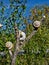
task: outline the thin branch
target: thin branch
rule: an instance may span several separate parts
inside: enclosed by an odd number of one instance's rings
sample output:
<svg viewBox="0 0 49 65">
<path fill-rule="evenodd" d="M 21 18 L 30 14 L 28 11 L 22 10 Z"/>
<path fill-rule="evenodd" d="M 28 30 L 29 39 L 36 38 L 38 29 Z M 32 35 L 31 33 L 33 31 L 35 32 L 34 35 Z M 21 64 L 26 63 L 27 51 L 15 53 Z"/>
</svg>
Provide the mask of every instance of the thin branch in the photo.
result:
<svg viewBox="0 0 49 65">
<path fill-rule="evenodd" d="M 16 46 L 14 54 L 12 58 L 12 60 L 11 65 L 15 65 L 15 61 L 17 57 L 18 53 L 18 51 L 19 53 L 23 45 L 25 45 L 26 41 L 27 41 L 34 35 L 36 31 L 33 31 L 26 39 L 20 47 L 19 42 L 19 32 L 17 28 L 18 27 L 15 27 L 15 31 L 16 37 Z"/>
<path fill-rule="evenodd" d="M 15 25 L 15 32 L 16 36 L 15 34 L 16 41 L 16 45 L 13 57 L 12 58 L 11 65 L 15 65 L 15 61 L 17 57 L 18 52 L 18 48 L 16 48 L 20 46 L 18 45 L 19 43 L 19 36 L 18 32 L 19 34 L 17 27 Z"/>
<path fill-rule="evenodd" d="M 27 42 L 31 39 L 33 35 L 35 35 L 36 32 L 38 32 L 34 30 L 24 41 L 20 47 L 19 45 L 19 53 L 21 49 L 24 45 L 25 47 L 26 42 Z"/>
<path fill-rule="evenodd" d="M 38 31 L 34 30 L 26 39 L 26 41 L 27 41 L 32 38 L 33 35 L 36 35 L 34 34 Z"/>
</svg>

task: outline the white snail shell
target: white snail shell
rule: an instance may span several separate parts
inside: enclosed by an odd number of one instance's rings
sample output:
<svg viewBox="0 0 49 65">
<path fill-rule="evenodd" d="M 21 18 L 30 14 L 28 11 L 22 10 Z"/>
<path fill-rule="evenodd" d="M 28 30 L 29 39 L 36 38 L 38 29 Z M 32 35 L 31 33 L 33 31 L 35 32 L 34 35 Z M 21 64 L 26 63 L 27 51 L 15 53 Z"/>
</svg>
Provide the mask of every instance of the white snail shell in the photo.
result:
<svg viewBox="0 0 49 65">
<path fill-rule="evenodd" d="M 19 35 L 20 37 L 21 35 L 20 40 L 25 40 L 26 36 L 26 35 L 23 31 L 19 30 Z"/>
<path fill-rule="evenodd" d="M 6 41 L 6 46 L 8 49 L 12 49 L 13 45 L 12 42 L 8 41 L 7 43 Z"/>
<path fill-rule="evenodd" d="M 41 22 L 39 21 L 35 21 L 33 24 L 33 26 L 37 28 L 40 27 Z"/>
<path fill-rule="evenodd" d="M 43 18 L 46 18 L 45 14 L 44 16 L 43 14 Z"/>
<path fill-rule="evenodd" d="M 0 28 L 4 25 L 0 24 Z"/>
</svg>

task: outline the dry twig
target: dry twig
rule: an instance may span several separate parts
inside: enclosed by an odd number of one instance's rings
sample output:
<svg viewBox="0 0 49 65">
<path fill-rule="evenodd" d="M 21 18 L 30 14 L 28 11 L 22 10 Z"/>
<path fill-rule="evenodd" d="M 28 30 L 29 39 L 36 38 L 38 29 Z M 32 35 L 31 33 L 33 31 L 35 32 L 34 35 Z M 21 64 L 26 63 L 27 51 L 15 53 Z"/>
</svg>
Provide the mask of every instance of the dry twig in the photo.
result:
<svg viewBox="0 0 49 65">
<path fill-rule="evenodd" d="M 17 57 L 18 53 L 18 51 L 19 53 L 23 45 L 25 45 L 26 42 L 34 35 L 35 35 L 36 31 L 34 31 L 26 38 L 21 46 L 19 44 L 19 33 L 17 27 L 15 25 L 15 29 L 16 39 L 16 45 L 14 55 L 13 54 L 11 65 L 15 65 L 15 61 Z"/>
</svg>

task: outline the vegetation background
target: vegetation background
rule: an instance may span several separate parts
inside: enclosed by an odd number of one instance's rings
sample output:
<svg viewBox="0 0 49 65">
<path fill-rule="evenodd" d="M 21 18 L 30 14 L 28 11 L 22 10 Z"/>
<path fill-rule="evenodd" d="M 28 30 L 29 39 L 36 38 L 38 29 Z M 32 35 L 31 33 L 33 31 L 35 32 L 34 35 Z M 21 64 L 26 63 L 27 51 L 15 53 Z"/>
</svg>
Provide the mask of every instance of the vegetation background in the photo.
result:
<svg viewBox="0 0 49 65">
<path fill-rule="evenodd" d="M 10 65 L 11 63 L 10 55 L 9 54 L 8 50 L 5 45 L 5 44 L 7 41 L 11 41 L 14 45 L 14 49 L 13 47 L 12 52 L 14 52 L 15 46 L 16 41 L 15 36 L 14 24 L 16 23 L 18 28 L 19 29 L 25 32 L 27 37 L 29 35 L 30 35 L 33 30 L 34 32 L 34 28 L 33 25 L 32 25 L 35 20 L 37 20 L 41 21 L 41 25 L 38 29 L 35 35 L 27 42 L 25 43 L 27 43 L 23 49 L 25 52 L 24 54 L 19 54 L 17 57 L 16 61 L 16 65 L 49 65 L 49 6 L 48 5 L 36 6 L 30 10 L 30 14 L 26 19 L 23 15 L 23 13 L 24 13 L 26 8 L 25 3 L 26 5 L 26 0 L 21 0 L 23 1 L 19 0 L 10 0 L 10 6 L 9 4 L 10 8 L 8 10 L 7 8 L 1 0 L 0 5 L 0 23 L 4 25 L 2 26 L 4 27 L 0 28 L 0 52 L 4 52 L 7 54 L 5 56 L 1 56 L 0 54 L 0 65 Z M 42 17 L 45 16 L 45 18 Z"/>
</svg>

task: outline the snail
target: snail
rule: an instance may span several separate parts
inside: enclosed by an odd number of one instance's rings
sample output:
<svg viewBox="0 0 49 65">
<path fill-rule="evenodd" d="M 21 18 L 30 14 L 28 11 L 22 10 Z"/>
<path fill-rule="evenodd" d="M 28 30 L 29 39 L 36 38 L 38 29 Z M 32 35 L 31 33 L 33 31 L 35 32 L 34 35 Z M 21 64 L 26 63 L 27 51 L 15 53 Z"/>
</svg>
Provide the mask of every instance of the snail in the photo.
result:
<svg viewBox="0 0 49 65">
<path fill-rule="evenodd" d="M 45 14 L 44 16 L 43 14 L 41 21 L 42 22 L 44 22 L 46 18 Z"/>
<path fill-rule="evenodd" d="M 43 18 L 46 18 L 45 14 L 44 16 L 43 14 Z"/>
<path fill-rule="evenodd" d="M 36 31 L 39 27 L 40 27 L 41 23 L 40 21 L 35 21 L 33 24 L 33 25 Z"/>
<path fill-rule="evenodd" d="M 10 55 L 12 56 L 12 51 L 11 51 L 13 47 L 13 46 L 12 42 L 8 41 L 9 42 L 6 42 L 5 46 L 6 44 L 6 46 L 9 50 Z"/>
<path fill-rule="evenodd" d="M 0 24 L 0 28 L 4 25 Z"/>
<path fill-rule="evenodd" d="M 19 30 L 19 38 L 21 45 L 22 43 L 26 38 L 26 35 L 23 31 Z"/>
<path fill-rule="evenodd" d="M 21 40 L 25 40 L 26 36 L 26 35 L 23 31 L 19 30 L 20 41 Z"/>
</svg>

